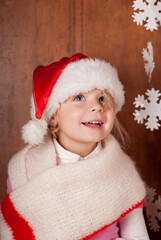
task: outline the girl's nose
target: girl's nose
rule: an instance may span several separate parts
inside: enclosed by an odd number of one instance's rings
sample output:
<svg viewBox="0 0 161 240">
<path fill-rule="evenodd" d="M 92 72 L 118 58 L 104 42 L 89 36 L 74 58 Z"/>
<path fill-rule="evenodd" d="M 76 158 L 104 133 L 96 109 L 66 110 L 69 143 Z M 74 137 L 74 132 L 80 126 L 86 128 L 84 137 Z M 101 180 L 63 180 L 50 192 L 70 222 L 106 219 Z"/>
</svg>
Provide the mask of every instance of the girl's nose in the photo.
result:
<svg viewBox="0 0 161 240">
<path fill-rule="evenodd" d="M 97 102 L 95 102 L 89 107 L 89 111 L 92 112 L 102 112 L 103 111 L 103 107 L 101 103 Z"/>
</svg>

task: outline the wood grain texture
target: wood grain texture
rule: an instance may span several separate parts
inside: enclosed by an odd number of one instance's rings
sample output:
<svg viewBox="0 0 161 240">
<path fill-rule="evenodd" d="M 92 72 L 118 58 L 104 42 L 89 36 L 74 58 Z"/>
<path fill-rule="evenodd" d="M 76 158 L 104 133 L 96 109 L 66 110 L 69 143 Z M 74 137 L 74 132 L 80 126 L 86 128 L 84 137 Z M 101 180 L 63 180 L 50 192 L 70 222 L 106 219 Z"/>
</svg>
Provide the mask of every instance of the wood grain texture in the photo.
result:
<svg viewBox="0 0 161 240">
<path fill-rule="evenodd" d="M 146 90 L 153 87 L 161 91 L 161 27 L 156 31 L 151 32 L 146 30 L 141 26 L 137 26 L 133 21 L 131 15 L 133 14 L 132 1 L 122 0 L 117 0 L 114 4 L 114 0 L 28 0 L 5 0 L 1 1 L 0 16 L 0 70 L 1 74 L 0 89 L 0 119 L 1 123 L 0 128 L 0 201 L 5 196 L 6 192 L 7 166 L 8 162 L 12 155 L 22 148 L 24 145 L 21 139 L 21 128 L 30 118 L 29 114 L 30 96 L 32 92 L 32 74 L 35 67 L 39 64 L 45 65 L 58 60 L 64 56 L 70 56 L 76 52 L 82 52 L 92 57 L 96 57 L 107 60 L 117 68 L 120 79 L 125 86 L 126 94 L 126 103 L 118 116 L 120 120 L 127 130 L 131 139 L 131 146 L 128 152 L 135 160 L 145 182 L 150 186 L 156 188 L 158 194 L 161 194 L 161 189 L 160 185 L 161 179 L 161 163 L 160 159 L 161 137 L 161 128 L 152 132 L 146 129 L 144 125 L 138 125 L 132 115 L 135 110 L 133 103 L 135 98 L 138 94 L 144 94 Z M 144 65 L 141 53 L 142 49 L 146 47 L 148 40 L 152 42 L 154 53 L 155 68 L 152 75 L 152 79 L 150 85 L 144 69 Z M 150 239 L 159 239 L 157 234 Z"/>
</svg>

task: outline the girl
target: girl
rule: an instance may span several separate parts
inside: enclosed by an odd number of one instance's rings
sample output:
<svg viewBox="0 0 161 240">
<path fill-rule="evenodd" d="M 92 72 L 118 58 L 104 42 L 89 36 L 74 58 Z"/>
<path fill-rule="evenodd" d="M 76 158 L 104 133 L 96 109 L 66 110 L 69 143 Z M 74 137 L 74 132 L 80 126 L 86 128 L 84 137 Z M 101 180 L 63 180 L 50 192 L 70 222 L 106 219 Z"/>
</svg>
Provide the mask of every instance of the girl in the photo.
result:
<svg viewBox="0 0 161 240">
<path fill-rule="evenodd" d="M 24 149 L 19 152 L 10 160 L 8 170 L 9 177 L 8 182 L 8 194 L 1 203 L 1 240 L 17 239 L 58 240 L 76 240 L 80 239 L 107 240 L 119 239 L 130 240 L 149 239 L 142 214 L 142 206 L 145 196 L 145 187 L 131 159 L 124 153 L 116 139 L 110 133 L 116 123 L 118 131 L 120 132 L 116 115 L 124 103 L 124 89 L 118 78 L 116 69 L 102 60 L 89 58 L 83 54 L 79 53 L 69 58 L 64 58 L 46 67 L 40 66 L 33 73 L 33 94 L 31 110 L 32 119 L 23 128 L 23 139 L 29 143 Z"/>
</svg>

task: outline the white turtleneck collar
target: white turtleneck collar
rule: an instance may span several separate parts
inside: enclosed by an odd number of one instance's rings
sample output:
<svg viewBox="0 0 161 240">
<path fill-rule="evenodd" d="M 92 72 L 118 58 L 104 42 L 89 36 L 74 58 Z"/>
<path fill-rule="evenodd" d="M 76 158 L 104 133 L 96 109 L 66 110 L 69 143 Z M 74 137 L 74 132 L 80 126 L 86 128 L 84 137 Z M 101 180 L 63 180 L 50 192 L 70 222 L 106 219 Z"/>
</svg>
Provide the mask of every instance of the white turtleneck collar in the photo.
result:
<svg viewBox="0 0 161 240">
<path fill-rule="evenodd" d="M 96 147 L 90 154 L 83 158 L 77 154 L 71 152 L 63 148 L 54 137 L 53 140 L 55 147 L 57 156 L 57 160 L 58 164 L 60 164 L 71 163 L 76 162 L 80 160 L 86 160 L 90 158 L 96 157 L 98 153 L 99 154 L 101 150 L 101 143 L 99 142 Z"/>
</svg>

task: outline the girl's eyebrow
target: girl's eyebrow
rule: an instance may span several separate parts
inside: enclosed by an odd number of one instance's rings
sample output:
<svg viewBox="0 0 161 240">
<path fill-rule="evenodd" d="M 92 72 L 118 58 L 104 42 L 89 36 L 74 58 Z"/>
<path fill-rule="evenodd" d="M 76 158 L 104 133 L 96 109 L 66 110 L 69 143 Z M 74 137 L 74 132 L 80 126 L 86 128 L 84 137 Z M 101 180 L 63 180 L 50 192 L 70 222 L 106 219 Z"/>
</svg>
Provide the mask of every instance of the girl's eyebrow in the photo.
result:
<svg viewBox="0 0 161 240">
<path fill-rule="evenodd" d="M 81 95 L 85 95 L 85 93 L 79 93 L 72 96 L 73 97 L 80 96 Z"/>
<path fill-rule="evenodd" d="M 82 95 L 85 95 L 82 93 L 78 93 L 80 94 L 76 94 L 68 98 L 67 101 L 73 100 L 75 97 Z"/>
<path fill-rule="evenodd" d="M 79 93 L 72 96 L 71 98 L 82 95 L 85 96 L 86 96 L 91 92 L 86 92 L 88 93 Z M 103 92 L 99 92 L 101 93 L 97 93 L 97 95 L 98 97 L 103 96 L 104 96 Z"/>
</svg>

